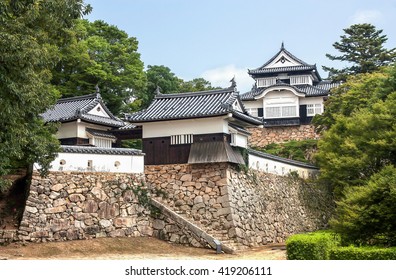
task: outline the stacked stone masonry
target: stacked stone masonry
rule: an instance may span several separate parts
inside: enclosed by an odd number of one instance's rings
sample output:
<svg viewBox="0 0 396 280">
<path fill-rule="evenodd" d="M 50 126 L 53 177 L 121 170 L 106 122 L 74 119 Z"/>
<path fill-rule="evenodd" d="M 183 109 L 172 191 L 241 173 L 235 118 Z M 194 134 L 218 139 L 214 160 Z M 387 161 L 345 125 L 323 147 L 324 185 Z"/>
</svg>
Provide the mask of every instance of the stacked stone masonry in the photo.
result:
<svg viewBox="0 0 396 280">
<path fill-rule="evenodd" d="M 252 147 L 263 147 L 269 144 L 274 143 L 281 143 L 293 140 L 299 141 L 309 139 L 319 139 L 319 134 L 315 133 L 314 125 L 299 125 L 301 126 L 281 127 L 259 128 L 249 128 L 249 130 L 252 134 L 249 138 L 249 145 Z"/>
<path fill-rule="evenodd" d="M 0 243 L 7 243 L 17 241 L 30 241 L 34 242 L 49 241 L 59 241 L 105 237 L 153 236 L 174 242 L 199 247 L 208 247 L 207 241 L 191 232 L 186 231 L 183 225 L 172 219 L 159 213 L 154 208 L 149 206 L 150 196 L 145 190 L 145 181 L 144 174 L 65 172 L 50 172 L 48 176 L 44 178 L 34 173 L 32 180 L 22 220 L 19 229 L 11 232 L 5 231 L 0 231 Z"/>
<path fill-rule="evenodd" d="M 333 210 L 332 198 L 327 192 L 301 180 L 248 170 L 239 170 L 238 166 L 226 163 L 214 163 L 210 164 L 145 166 L 145 174 L 52 172 L 44 179 L 37 174 L 33 176 L 22 220 L 19 229 L 15 232 L 3 232 L 0 236 L 1 241 L 57 241 L 103 237 L 152 236 L 175 243 L 199 247 L 209 247 L 214 238 L 219 240 L 229 248 L 235 249 L 272 243 L 283 242 L 291 234 L 324 228 Z M 170 211 L 180 215 L 169 215 Z"/>
<path fill-rule="evenodd" d="M 287 237 L 295 233 L 314 230 L 326 227 L 328 219 L 333 209 L 331 196 L 326 191 L 310 185 L 301 180 L 252 171 L 244 172 L 231 165 L 225 164 L 168 165 L 146 166 L 146 179 L 154 196 L 173 209 L 226 244 L 237 249 L 246 246 L 256 246 L 269 243 L 284 242 Z"/>
</svg>

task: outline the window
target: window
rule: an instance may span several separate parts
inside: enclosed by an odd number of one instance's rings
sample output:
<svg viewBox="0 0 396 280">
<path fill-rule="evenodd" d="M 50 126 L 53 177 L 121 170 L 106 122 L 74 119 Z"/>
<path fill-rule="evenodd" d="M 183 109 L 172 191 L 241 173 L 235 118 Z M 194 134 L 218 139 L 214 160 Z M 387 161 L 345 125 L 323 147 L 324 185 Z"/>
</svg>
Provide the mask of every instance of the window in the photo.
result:
<svg viewBox="0 0 396 280">
<path fill-rule="evenodd" d="M 182 135 L 172 135 L 171 138 L 171 145 L 184 144 L 189 144 L 193 143 L 193 134 L 186 134 Z"/>
<path fill-rule="evenodd" d="M 247 112 L 252 116 L 258 117 L 258 108 L 247 108 Z"/>
<path fill-rule="evenodd" d="M 322 104 L 307 104 L 307 116 L 313 116 L 317 114 L 321 114 L 323 112 L 322 108 Z"/>
<path fill-rule="evenodd" d="M 297 108 L 296 106 L 292 106 L 288 105 L 286 106 L 276 106 L 266 107 L 265 110 L 265 114 L 266 112 L 265 118 L 273 118 L 292 117 L 297 117 Z"/>
<path fill-rule="evenodd" d="M 103 138 L 94 137 L 92 143 L 94 145 L 97 147 L 107 148 L 111 148 L 112 146 L 112 140 Z"/>
<path fill-rule="evenodd" d="M 276 78 L 274 77 L 270 78 L 265 78 L 257 79 L 257 87 L 266 87 L 276 84 Z"/>
</svg>

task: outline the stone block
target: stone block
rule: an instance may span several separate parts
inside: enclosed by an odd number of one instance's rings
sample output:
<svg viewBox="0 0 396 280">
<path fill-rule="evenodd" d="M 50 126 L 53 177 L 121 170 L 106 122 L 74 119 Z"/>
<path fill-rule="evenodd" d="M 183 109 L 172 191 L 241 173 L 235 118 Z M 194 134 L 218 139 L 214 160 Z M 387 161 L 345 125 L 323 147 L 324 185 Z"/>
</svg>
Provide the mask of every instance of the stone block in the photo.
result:
<svg viewBox="0 0 396 280">
<path fill-rule="evenodd" d="M 183 174 L 185 175 L 181 176 L 180 181 L 184 182 L 189 181 L 189 183 L 192 179 L 192 175 L 190 174 Z"/>
<path fill-rule="evenodd" d="M 49 208 L 44 209 L 44 212 L 48 214 L 61 213 L 65 211 L 66 210 L 66 206 L 63 205 L 61 206 Z"/>
<path fill-rule="evenodd" d="M 104 228 L 108 227 L 112 225 L 112 222 L 109 220 L 107 220 L 103 219 L 99 221 L 99 225 Z"/>
<path fill-rule="evenodd" d="M 90 213 L 96 213 L 98 209 L 98 204 L 93 200 L 89 200 L 85 201 L 82 208 L 83 210 L 83 212 Z"/>
<path fill-rule="evenodd" d="M 69 200 L 72 202 L 76 202 L 85 201 L 85 197 L 81 194 L 73 194 L 69 195 Z"/>
<path fill-rule="evenodd" d="M 113 221 L 114 225 L 116 228 L 125 227 L 131 227 L 136 224 L 136 219 L 131 217 L 127 217 L 123 218 L 119 217 L 120 218 L 115 218 Z"/>
<path fill-rule="evenodd" d="M 30 213 L 34 213 L 33 214 L 38 212 L 37 208 L 36 207 L 26 206 L 25 205 L 25 210 Z"/>
<path fill-rule="evenodd" d="M 102 201 L 107 200 L 108 196 L 107 195 L 101 187 L 101 184 L 99 183 L 95 186 L 97 187 L 92 188 L 92 190 L 91 191 L 94 196 L 98 199 Z"/>
<path fill-rule="evenodd" d="M 159 219 L 155 219 L 153 222 L 153 228 L 159 230 L 160 230 L 164 229 L 165 225 L 165 222 L 164 221 Z"/>
<path fill-rule="evenodd" d="M 56 184 L 52 186 L 49 188 L 53 191 L 58 192 L 65 187 L 64 186 L 63 184 Z"/>
</svg>

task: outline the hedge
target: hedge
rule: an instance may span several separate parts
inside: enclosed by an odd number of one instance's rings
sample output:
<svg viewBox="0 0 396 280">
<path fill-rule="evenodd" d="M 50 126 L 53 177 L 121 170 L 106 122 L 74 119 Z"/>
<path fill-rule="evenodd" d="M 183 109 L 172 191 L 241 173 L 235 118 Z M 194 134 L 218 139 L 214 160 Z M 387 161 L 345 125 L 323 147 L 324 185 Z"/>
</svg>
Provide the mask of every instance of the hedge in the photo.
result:
<svg viewBox="0 0 396 280">
<path fill-rule="evenodd" d="M 348 247 L 335 247 L 330 249 L 329 256 L 331 260 L 396 260 L 396 247 L 385 248 L 373 247 L 355 247 L 352 246 Z"/>
<path fill-rule="evenodd" d="M 290 260 L 396 260 L 396 247 L 385 248 L 377 247 L 356 247 L 352 246 L 346 247 L 340 247 L 340 237 L 331 231 L 318 231 L 316 232 L 301 234 L 297 234 L 290 237 L 286 240 L 287 258 Z"/>
<path fill-rule="evenodd" d="M 330 231 L 318 231 L 313 233 L 301 234 L 297 234 L 292 236 L 288 238 L 286 242 L 287 254 L 287 258 L 290 260 L 325 260 L 329 259 L 329 255 L 330 249 L 338 245 L 340 240 L 339 237 Z"/>
</svg>

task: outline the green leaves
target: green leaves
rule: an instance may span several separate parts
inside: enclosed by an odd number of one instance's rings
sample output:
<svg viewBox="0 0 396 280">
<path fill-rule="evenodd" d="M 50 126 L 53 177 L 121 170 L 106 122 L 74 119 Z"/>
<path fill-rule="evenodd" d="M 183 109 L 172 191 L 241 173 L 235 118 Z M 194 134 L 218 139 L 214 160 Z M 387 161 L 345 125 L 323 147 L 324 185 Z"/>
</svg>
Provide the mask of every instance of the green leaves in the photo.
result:
<svg viewBox="0 0 396 280">
<path fill-rule="evenodd" d="M 39 163 L 45 170 L 54 157 L 59 145 L 54 136 L 54 131 L 51 127 L 44 124 L 39 115 L 55 102 L 59 96 L 50 84 L 51 76 L 51 70 L 58 61 L 59 51 L 59 46 L 68 29 L 79 16 L 86 11 L 82 1 L 78 0 L 65 1 L 59 0 L 48 1 L 26 0 L 24 1 L 3 1 L 0 6 L 1 11 L 0 18 L 0 141 L 0 176 L 8 173 L 16 163 L 20 165 L 26 165 L 35 162 Z"/>
<path fill-rule="evenodd" d="M 144 91 L 146 84 L 146 78 L 143 69 L 143 63 L 140 59 L 140 55 L 137 51 L 138 47 L 138 41 L 133 37 L 129 37 L 127 33 L 117 28 L 102 21 L 89 22 L 86 20 L 78 20 L 75 27 L 69 34 L 69 41 L 64 42 L 61 53 L 61 60 L 53 72 L 53 77 L 52 82 L 61 93 L 65 97 L 75 96 L 94 93 L 96 84 L 100 87 L 101 94 L 109 109 L 115 114 L 127 110 L 129 101 Z"/>
<path fill-rule="evenodd" d="M 330 67 L 323 67 L 324 70 L 329 72 L 329 77 L 335 80 L 340 80 L 345 81 L 348 75 L 363 73 L 370 73 L 382 67 L 390 64 L 396 60 L 396 48 L 389 50 L 385 49 L 383 45 L 387 40 L 386 35 L 381 35 L 383 30 L 377 30 L 373 25 L 364 23 L 366 24 L 356 24 L 352 25 L 348 28 L 344 29 L 345 35 L 340 36 L 341 40 L 333 44 L 334 48 L 342 54 L 340 55 L 325 54 L 331 60 L 337 60 L 347 62 L 352 66 L 341 69 L 337 69 Z"/>
<path fill-rule="evenodd" d="M 374 244 L 396 246 L 396 168 L 393 166 L 386 166 L 379 172 L 371 177 L 366 185 L 350 188 L 345 191 L 345 197 L 337 203 L 336 218 L 331 221 L 331 225 L 335 231 L 341 234 L 344 243 L 353 243 L 358 245 L 367 244 Z"/>
</svg>

